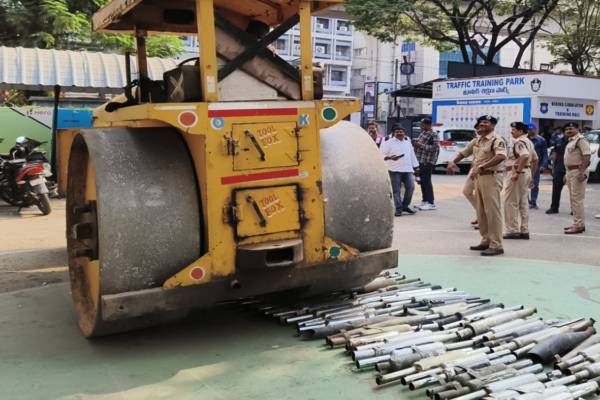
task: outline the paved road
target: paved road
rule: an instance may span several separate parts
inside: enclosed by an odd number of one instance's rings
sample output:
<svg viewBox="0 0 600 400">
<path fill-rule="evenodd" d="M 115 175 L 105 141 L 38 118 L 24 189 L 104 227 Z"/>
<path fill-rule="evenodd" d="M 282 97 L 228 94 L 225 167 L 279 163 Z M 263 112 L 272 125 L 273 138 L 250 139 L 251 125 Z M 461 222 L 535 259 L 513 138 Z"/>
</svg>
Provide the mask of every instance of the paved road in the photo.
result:
<svg viewBox="0 0 600 400">
<path fill-rule="evenodd" d="M 43 218 L 32 209 L 19 214 L 12 208 L 0 204 L 0 355 L 2 362 L 0 377 L 0 399 L 20 400 L 59 399 L 82 400 L 145 399 L 342 399 L 368 397 L 395 399 L 400 394 L 410 400 L 424 397 L 395 387 L 380 389 L 374 387 L 371 372 L 356 372 L 341 352 L 328 350 L 318 343 L 300 342 L 291 330 L 254 316 L 233 310 L 214 310 L 195 314 L 180 324 L 89 341 L 81 336 L 76 325 L 67 281 L 64 232 L 64 202 L 54 201 L 55 213 Z M 549 204 L 549 180 L 544 178 L 539 202 L 541 210 L 532 212 L 532 240 L 506 243 L 506 256 L 485 259 L 468 250 L 468 246 L 479 242 L 479 235 L 469 225 L 475 214 L 460 193 L 465 176 L 434 175 L 438 210 L 397 218 L 394 245 L 401 253 L 400 272 L 447 286 L 454 286 L 510 305 L 521 304 L 538 306 L 541 316 L 571 318 L 579 316 L 600 318 L 600 266 L 597 243 L 600 236 L 600 220 L 594 220 L 593 215 L 600 211 L 600 184 L 590 184 L 588 195 L 588 221 L 588 233 L 572 237 L 562 234 L 562 227 L 569 225 L 568 200 L 565 192 L 561 214 L 548 216 L 542 212 Z M 418 188 L 414 203 L 420 200 Z"/>
<path fill-rule="evenodd" d="M 530 229 L 532 233 L 530 241 L 513 240 L 504 242 L 505 258 L 526 259 L 580 264 L 585 265 L 600 266 L 600 252 L 597 245 L 600 239 L 600 219 L 594 219 L 595 214 L 600 214 L 600 183 L 589 183 L 586 195 L 586 233 L 578 235 L 565 235 L 562 228 L 573 225 L 567 189 L 563 190 L 559 214 L 548 215 L 544 213 L 551 204 L 551 177 L 548 173 L 542 177 L 538 202 L 539 210 L 530 210 Z M 434 179 L 438 210 L 434 211 L 419 212 L 414 215 L 404 215 L 397 220 L 394 244 L 404 254 L 428 254 L 479 257 L 477 253 L 469 251 L 468 246 L 479 244 L 480 236 L 470 225 L 471 221 L 476 219 L 475 212 L 468 201 L 460 194 L 465 180 L 465 175 L 448 176 L 441 174 L 435 174 Z M 417 203 L 421 201 L 419 188 L 416 188 L 412 203 Z"/>
</svg>

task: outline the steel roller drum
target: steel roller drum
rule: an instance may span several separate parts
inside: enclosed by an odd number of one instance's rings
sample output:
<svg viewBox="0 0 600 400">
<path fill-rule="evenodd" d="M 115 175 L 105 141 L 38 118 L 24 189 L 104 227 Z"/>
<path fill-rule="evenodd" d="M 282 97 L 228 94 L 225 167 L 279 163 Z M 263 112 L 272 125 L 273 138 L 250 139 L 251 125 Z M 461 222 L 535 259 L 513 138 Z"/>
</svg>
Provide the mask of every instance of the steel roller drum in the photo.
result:
<svg viewBox="0 0 600 400">
<path fill-rule="evenodd" d="M 388 248 L 392 245 L 394 221 L 394 212 L 393 195 L 387 167 L 377 147 L 368 134 L 358 125 L 346 121 L 342 121 L 337 124 L 321 131 L 321 145 L 324 203 L 326 235 L 332 239 L 355 248 L 362 252 Z"/>
<path fill-rule="evenodd" d="M 186 145 L 177 130 L 164 128 L 144 129 L 101 129 L 86 131 L 85 136 L 95 173 L 98 197 L 98 217 L 102 289 L 102 294 L 107 294 L 146 289 L 163 285 L 164 281 L 197 259 L 200 254 L 200 210 L 194 172 Z"/>
</svg>

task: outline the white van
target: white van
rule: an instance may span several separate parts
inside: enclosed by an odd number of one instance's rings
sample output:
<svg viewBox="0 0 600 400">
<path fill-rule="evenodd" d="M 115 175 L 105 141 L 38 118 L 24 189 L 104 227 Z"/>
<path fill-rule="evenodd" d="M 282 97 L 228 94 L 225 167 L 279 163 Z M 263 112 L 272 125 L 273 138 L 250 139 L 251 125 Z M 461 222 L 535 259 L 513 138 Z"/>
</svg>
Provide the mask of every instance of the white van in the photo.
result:
<svg viewBox="0 0 600 400">
<path fill-rule="evenodd" d="M 600 183 L 600 171 L 598 167 L 600 162 L 600 157 L 598 153 L 600 145 L 600 130 L 594 130 L 583 134 L 585 135 L 590 142 L 591 154 L 589 170 L 590 179 Z"/>
<path fill-rule="evenodd" d="M 462 150 L 471 140 L 475 139 L 477 135 L 475 129 L 450 127 L 446 128 L 442 126 L 434 126 L 433 129 L 438 132 L 440 143 L 440 150 L 436 166 L 440 166 L 447 167 L 448 162 L 453 160 L 461 149 Z M 472 156 L 462 159 L 457 165 L 463 173 L 468 173 L 471 167 L 472 161 Z"/>
</svg>

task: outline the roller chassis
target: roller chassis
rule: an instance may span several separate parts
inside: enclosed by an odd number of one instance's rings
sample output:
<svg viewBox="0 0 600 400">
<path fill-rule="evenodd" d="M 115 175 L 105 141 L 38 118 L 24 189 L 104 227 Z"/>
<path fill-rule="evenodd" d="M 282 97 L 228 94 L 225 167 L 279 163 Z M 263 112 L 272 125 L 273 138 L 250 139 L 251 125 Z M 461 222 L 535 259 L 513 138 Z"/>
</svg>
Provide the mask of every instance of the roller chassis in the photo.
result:
<svg viewBox="0 0 600 400">
<path fill-rule="evenodd" d="M 360 106 L 354 99 L 329 101 L 173 104 L 151 104 L 134 106 L 112 113 L 97 111 L 94 129 L 60 131 L 58 151 L 63 191 L 73 140 L 104 134 L 104 145 L 119 138 L 117 133 L 110 138 L 111 131 L 126 130 L 138 137 L 137 144 L 146 138 L 153 143 L 166 135 L 179 136 L 187 149 L 175 153 L 188 153 L 198 191 L 198 245 L 188 242 L 187 256 L 167 266 L 153 265 L 146 278 L 137 264 L 148 265 L 145 255 L 125 246 L 119 250 L 131 255 L 132 261 L 120 266 L 111 259 L 112 267 L 102 263 L 102 231 L 99 227 L 99 243 L 87 247 L 100 249 L 98 286 L 102 286 L 102 274 L 149 283 L 144 285 L 114 286 L 108 290 L 98 289 L 94 323 L 87 321 L 82 328 L 87 336 L 96 336 L 154 325 L 163 321 L 165 313 L 209 306 L 216 302 L 247 296 L 299 288 L 307 294 L 346 289 L 366 284 L 383 270 L 397 267 L 397 250 L 362 251 L 327 237 L 325 233 L 321 167 L 320 131 L 337 123 Z M 259 216 L 249 204 L 240 204 L 246 196 L 236 198 L 236 193 L 256 193 L 270 199 L 269 190 L 274 192 L 280 203 L 296 200 L 285 220 L 277 223 L 278 213 L 264 216 L 270 220 L 265 228 Z M 82 268 L 78 260 L 89 255 L 76 236 L 75 222 L 68 224 L 71 276 L 84 281 L 74 286 L 85 287 L 87 278 L 76 271 Z M 291 241 L 299 242 L 300 259 L 290 258 L 268 264 L 266 252 Z M 247 134 L 249 126 L 256 132 L 268 131 L 271 126 L 278 127 L 277 144 L 265 143 L 257 132 L 267 161 L 262 160 L 253 140 Z M 108 157 L 99 149 L 89 162 Z M 253 246 L 267 246 L 263 251 L 242 253 Z M 85 204 L 68 201 L 68 211 Z M 110 238 L 117 233 L 112 227 L 104 236 Z M 98 192 L 109 184 L 96 182 Z M 75 303 L 83 301 L 74 289 Z M 153 247 L 169 248 L 161 242 L 156 242 Z M 169 251 L 180 254 L 179 245 Z M 105 323 L 116 323 L 115 327 L 106 328 Z M 252 265 L 244 265 L 243 260 L 252 260 Z M 266 202 L 257 197 L 262 209 Z M 170 179 L 162 173 L 158 180 Z M 282 153 L 277 147 L 291 149 Z M 157 160 L 147 163 L 150 169 Z M 144 185 L 136 189 L 143 194 Z M 124 208 L 120 214 L 131 213 Z M 271 168 L 261 167 L 270 162 Z M 240 236 L 241 227 L 247 232 Z M 88 328 L 97 325 L 102 329 Z"/>
</svg>

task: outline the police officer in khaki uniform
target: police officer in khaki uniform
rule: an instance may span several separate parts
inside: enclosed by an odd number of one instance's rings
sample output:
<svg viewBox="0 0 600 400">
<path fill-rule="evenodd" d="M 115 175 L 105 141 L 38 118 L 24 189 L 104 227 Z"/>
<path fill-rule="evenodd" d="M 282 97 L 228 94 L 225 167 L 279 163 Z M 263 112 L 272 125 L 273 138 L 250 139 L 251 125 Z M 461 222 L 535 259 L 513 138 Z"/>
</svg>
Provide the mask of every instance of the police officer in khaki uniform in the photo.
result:
<svg viewBox="0 0 600 400">
<path fill-rule="evenodd" d="M 530 239 L 529 228 L 529 214 L 528 189 L 533 188 L 533 183 L 531 171 L 537 171 L 537 167 L 539 159 L 532 142 L 527 139 L 526 133 L 528 130 L 528 125 L 523 122 L 513 122 L 511 125 L 511 133 L 514 140 L 513 147 L 508 153 L 506 164 L 507 178 L 505 186 L 505 201 L 504 208 L 506 229 L 507 233 L 502 237 L 505 239 Z M 519 229 L 519 213 L 521 218 L 521 225 Z"/>
<path fill-rule="evenodd" d="M 477 217 L 482 240 L 479 246 L 470 246 L 470 250 L 481 251 L 482 256 L 492 256 L 504 254 L 502 243 L 502 219 L 500 194 L 503 186 L 502 162 L 506 159 L 507 153 L 506 144 L 503 138 L 494 132 L 498 120 L 490 115 L 479 117 L 477 122 L 481 128 L 481 135 L 472 141 L 448 164 L 447 173 L 453 175 L 456 168 L 456 163 L 466 157 L 473 155 L 473 168 L 468 178 L 475 180 L 475 194 Z"/>
<path fill-rule="evenodd" d="M 590 161 L 591 153 L 590 145 L 588 139 L 579 132 L 579 126 L 577 122 L 569 122 L 564 125 L 565 132 L 564 134 L 567 141 L 564 158 L 564 162 L 567 172 L 564 180 L 569 189 L 574 222 L 572 227 L 565 228 L 565 234 L 577 234 L 585 232 L 585 225 L 584 202 L 588 178 L 588 169 Z"/>
<path fill-rule="evenodd" d="M 476 211 L 475 188 L 475 181 L 467 177 L 463 189 L 463 194 L 467 199 Z M 477 122 L 474 127 L 478 136 L 482 133 Z M 470 223 L 475 229 L 479 229 L 477 225 L 477 220 L 475 220 Z M 471 168 L 472 168 L 474 164 L 471 164 Z M 469 175 L 470 173 L 472 171 L 469 171 Z"/>
</svg>

